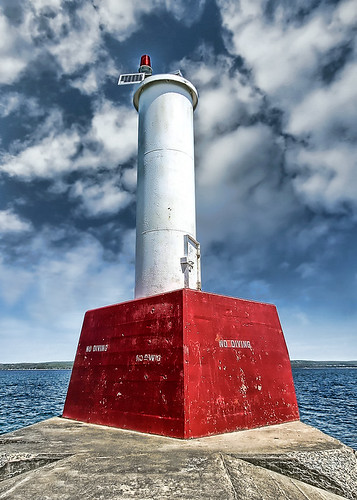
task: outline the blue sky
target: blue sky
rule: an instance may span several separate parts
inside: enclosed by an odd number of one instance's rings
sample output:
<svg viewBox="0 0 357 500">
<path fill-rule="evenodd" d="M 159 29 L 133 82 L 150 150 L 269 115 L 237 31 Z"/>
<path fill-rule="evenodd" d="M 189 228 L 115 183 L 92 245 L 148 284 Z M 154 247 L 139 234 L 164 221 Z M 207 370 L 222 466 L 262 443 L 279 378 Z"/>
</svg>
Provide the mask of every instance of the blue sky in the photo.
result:
<svg viewBox="0 0 357 500">
<path fill-rule="evenodd" d="M 195 115 L 197 234 L 202 246 L 203 290 L 276 304 L 292 359 L 357 359 L 357 244 L 357 167 L 356 163 L 357 117 L 357 9 L 355 1 L 283 0 L 141 0 L 133 2 L 129 0 L 1 0 L 0 15 L 0 362 L 73 360 L 85 310 L 133 298 L 134 273 L 137 129 L 137 114 L 132 105 L 133 86 L 117 87 L 118 74 L 137 70 L 141 54 L 149 53 L 155 73 L 179 70 L 198 88 L 200 99 Z"/>
</svg>

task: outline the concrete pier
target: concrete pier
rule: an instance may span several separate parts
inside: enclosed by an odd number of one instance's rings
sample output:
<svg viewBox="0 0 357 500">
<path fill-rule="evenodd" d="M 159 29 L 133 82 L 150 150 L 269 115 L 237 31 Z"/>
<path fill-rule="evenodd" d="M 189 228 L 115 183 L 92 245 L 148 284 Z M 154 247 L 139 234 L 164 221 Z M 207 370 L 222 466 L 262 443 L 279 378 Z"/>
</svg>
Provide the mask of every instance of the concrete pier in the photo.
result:
<svg viewBox="0 0 357 500">
<path fill-rule="evenodd" d="M 60 418 L 53 418 L 20 430 L 0 436 L 0 499 L 42 500 L 85 499 L 161 499 L 273 499 L 299 499 L 322 500 L 344 498 L 357 499 L 357 469 L 356 452 L 342 443 L 299 421 L 250 430 L 189 440 L 181 440 L 88 424 Z"/>
</svg>

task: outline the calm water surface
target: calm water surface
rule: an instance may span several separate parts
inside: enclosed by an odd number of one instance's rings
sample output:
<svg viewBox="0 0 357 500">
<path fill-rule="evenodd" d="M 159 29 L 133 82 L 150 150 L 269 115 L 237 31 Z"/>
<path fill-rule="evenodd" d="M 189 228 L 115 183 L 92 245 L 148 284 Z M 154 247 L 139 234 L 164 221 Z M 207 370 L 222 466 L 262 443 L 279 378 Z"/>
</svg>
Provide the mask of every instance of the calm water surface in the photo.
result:
<svg viewBox="0 0 357 500">
<path fill-rule="evenodd" d="M 309 369 L 298 368 L 293 370 L 293 374 L 300 415 L 301 420 L 306 423 L 312 425 L 352 447 L 357 450 L 357 368 L 337 368 Z"/>
<path fill-rule="evenodd" d="M 62 412 L 71 372 L 70 370 L 20 370 L 0 371 L 0 433 L 9 432 L 34 423 L 51 417 L 60 415 Z"/>
<path fill-rule="evenodd" d="M 304 369 L 293 369 L 296 392 L 299 405 L 301 420 L 306 423 L 314 426 L 347 444 L 357 450 L 357 400 L 356 385 L 357 369 L 348 368 Z M 60 415 L 62 412 L 70 376 L 70 370 L 20 370 L 18 371 L 0 371 L 0 433 L 9 432 L 48 418 Z"/>
</svg>

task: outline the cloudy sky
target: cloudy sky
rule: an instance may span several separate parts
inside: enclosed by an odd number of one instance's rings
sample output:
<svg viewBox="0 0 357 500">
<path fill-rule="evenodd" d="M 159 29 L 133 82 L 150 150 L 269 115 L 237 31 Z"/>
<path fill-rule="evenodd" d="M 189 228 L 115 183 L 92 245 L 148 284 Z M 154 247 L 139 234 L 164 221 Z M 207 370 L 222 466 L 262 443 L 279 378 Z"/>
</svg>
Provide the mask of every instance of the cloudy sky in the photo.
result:
<svg viewBox="0 0 357 500">
<path fill-rule="evenodd" d="M 203 290 L 271 303 L 277 306 L 292 359 L 357 359 L 357 176 L 356 153 L 357 127 L 357 3 L 351 0 L 1 0 L 0 11 L 0 362 L 71 360 L 74 356 L 85 310 L 133 298 L 136 184 L 137 114 L 132 105 L 133 86 L 116 86 L 119 73 L 137 71 L 141 54 L 149 53 L 156 74 L 179 69 L 198 88 L 200 99 L 195 115 L 198 238 L 202 244 Z"/>
</svg>

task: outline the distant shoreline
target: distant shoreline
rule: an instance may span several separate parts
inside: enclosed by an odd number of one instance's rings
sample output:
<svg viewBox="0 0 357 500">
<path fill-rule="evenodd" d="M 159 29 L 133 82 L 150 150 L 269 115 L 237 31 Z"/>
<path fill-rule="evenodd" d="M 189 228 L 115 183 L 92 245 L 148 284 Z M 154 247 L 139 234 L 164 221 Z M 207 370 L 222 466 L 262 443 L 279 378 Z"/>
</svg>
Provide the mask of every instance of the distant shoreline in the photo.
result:
<svg viewBox="0 0 357 500">
<path fill-rule="evenodd" d="M 292 368 L 357 368 L 357 361 L 322 361 L 300 360 L 291 360 L 291 364 Z"/>
<path fill-rule="evenodd" d="M 73 361 L 59 361 L 57 362 L 52 362 L 30 363 L 0 363 L 0 371 L 9 370 L 62 370 L 64 369 L 71 370 L 73 366 Z"/>
<path fill-rule="evenodd" d="M 0 363 L 0 371 L 13 370 L 71 370 L 73 367 L 73 361 L 59 361 L 57 362 L 27 363 Z M 357 361 L 321 361 L 299 360 L 291 360 L 291 364 L 292 368 L 357 368 Z"/>
</svg>

